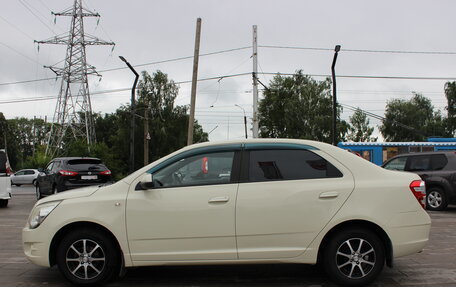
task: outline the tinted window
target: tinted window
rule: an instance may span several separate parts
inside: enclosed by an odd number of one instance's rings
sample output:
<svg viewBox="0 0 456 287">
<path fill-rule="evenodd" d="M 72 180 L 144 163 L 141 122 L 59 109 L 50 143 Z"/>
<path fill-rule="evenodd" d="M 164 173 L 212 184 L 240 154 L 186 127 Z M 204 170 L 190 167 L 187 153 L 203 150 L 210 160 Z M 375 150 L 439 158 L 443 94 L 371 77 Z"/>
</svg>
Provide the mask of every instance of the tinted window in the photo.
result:
<svg viewBox="0 0 456 287">
<path fill-rule="evenodd" d="M 6 165 L 7 159 L 6 155 L 4 151 L 0 151 L 0 173 L 6 173 Z"/>
<path fill-rule="evenodd" d="M 34 171 L 32 170 L 27 170 L 23 173 L 26 175 L 33 175 L 34 173 Z"/>
<path fill-rule="evenodd" d="M 231 177 L 234 154 L 234 152 L 220 152 L 193 156 L 179 160 L 158 171 L 153 174 L 153 180 L 157 187 L 171 187 L 197 185 L 217 184 L 230 183 Z"/>
<path fill-rule="evenodd" d="M 431 170 L 431 160 L 430 156 L 426 155 L 422 156 L 412 156 L 410 157 L 408 166 L 407 171 L 416 171 Z"/>
<path fill-rule="evenodd" d="M 51 164 L 50 162 L 46 168 L 46 171 L 49 172 L 51 171 L 53 166 L 54 162 L 51 162 Z"/>
<path fill-rule="evenodd" d="M 398 157 L 400 158 L 396 158 L 387 163 L 384 167 L 385 169 L 394 170 L 404 171 L 407 160 L 407 157 Z"/>
<path fill-rule="evenodd" d="M 305 150 L 259 150 L 250 152 L 249 175 L 249 180 L 253 182 L 263 181 L 284 180 L 310 179 L 323 178 L 342 177 L 342 173 L 326 160 L 312 152 Z"/>
<path fill-rule="evenodd" d="M 68 168 L 72 170 L 82 171 L 85 170 L 105 170 L 106 168 L 102 163 L 102 161 L 98 159 L 72 159 L 74 160 L 69 160 L 67 163 Z"/>
<path fill-rule="evenodd" d="M 435 170 L 439 170 L 443 169 L 446 165 L 448 161 L 445 155 L 443 154 L 436 154 L 431 156 L 432 164 L 432 169 Z"/>
</svg>

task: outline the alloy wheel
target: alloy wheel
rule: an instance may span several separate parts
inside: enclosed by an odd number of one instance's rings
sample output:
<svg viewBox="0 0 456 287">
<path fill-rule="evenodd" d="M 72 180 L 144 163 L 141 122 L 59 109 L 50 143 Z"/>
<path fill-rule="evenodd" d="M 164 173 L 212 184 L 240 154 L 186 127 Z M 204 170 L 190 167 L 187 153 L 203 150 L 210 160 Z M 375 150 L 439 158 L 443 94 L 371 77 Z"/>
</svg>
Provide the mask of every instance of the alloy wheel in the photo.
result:
<svg viewBox="0 0 456 287">
<path fill-rule="evenodd" d="M 372 245 L 367 241 L 363 239 L 359 238 L 351 238 L 343 242 L 339 247 L 338 247 L 335 260 L 336 260 L 336 265 L 339 271 L 345 276 L 351 279 L 358 279 L 362 278 L 366 276 L 371 272 L 375 265 L 376 261 L 376 254 L 374 249 Z"/>
<path fill-rule="evenodd" d="M 442 196 L 439 192 L 435 191 L 431 191 L 428 195 L 428 204 L 433 208 L 439 208 L 442 204 L 443 200 Z"/>
<path fill-rule="evenodd" d="M 87 280 L 93 279 L 102 273 L 105 267 L 106 260 L 105 253 L 102 247 L 96 242 L 92 240 L 88 239 L 82 239 L 71 244 L 66 253 L 66 258 L 65 258 L 68 270 L 70 272 L 76 277 L 80 279 Z"/>
</svg>

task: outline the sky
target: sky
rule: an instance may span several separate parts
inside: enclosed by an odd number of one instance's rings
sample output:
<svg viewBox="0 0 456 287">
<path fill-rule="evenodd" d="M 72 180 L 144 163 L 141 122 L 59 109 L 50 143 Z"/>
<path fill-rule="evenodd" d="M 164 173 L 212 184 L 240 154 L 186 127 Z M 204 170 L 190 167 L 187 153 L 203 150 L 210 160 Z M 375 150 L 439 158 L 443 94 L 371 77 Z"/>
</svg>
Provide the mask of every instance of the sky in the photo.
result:
<svg viewBox="0 0 456 287">
<path fill-rule="evenodd" d="M 250 138 L 253 100 L 252 87 L 252 31 L 253 24 L 258 26 L 258 68 L 260 81 L 268 86 L 275 73 L 293 73 L 300 69 L 318 80 L 330 75 L 335 45 L 341 45 L 336 65 L 338 102 L 383 116 L 387 102 L 393 99 L 410 99 L 415 91 L 431 99 L 434 106 L 445 114 L 446 99 L 444 93 L 444 84 L 449 80 L 456 80 L 456 39 L 454 35 L 454 14 L 456 2 L 451 0 L 416 1 L 324 0 L 317 1 L 299 0 L 236 0 L 224 1 L 218 0 L 166 1 L 144 0 L 116 1 L 108 0 L 83 0 L 83 5 L 89 10 L 97 12 L 102 16 L 97 24 L 97 18 L 85 18 L 84 27 L 86 33 L 116 44 L 114 50 L 109 46 L 89 46 L 86 50 L 88 63 L 96 67 L 103 78 L 90 77 L 89 84 L 93 112 L 110 113 L 130 101 L 130 90 L 134 76 L 118 56 L 123 56 L 139 71 L 154 72 L 159 69 L 180 85 L 179 95 L 176 100 L 176 105 L 189 105 L 197 17 L 202 21 L 198 79 L 215 78 L 198 82 L 195 116 L 212 141 L 244 138 L 243 108 L 248 118 Z M 51 12 L 60 12 L 73 5 L 73 0 L 4 0 L 0 12 L 0 110 L 8 119 L 19 117 L 53 119 L 60 83 L 53 72 L 43 66 L 59 63 L 62 68 L 66 46 L 36 44 L 33 40 L 44 40 L 69 31 L 69 17 L 54 17 Z M 353 112 L 345 106 L 341 119 L 348 120 Z M 378 135 L 379 120 L 371 118 L 370 122 Z M 375 78 L 349 77 L 345 76 L 370 76 Z M 244 73 L 248 75 L 224 77 Z M 122 91 L 105 93 L 117 89 Z M 120 68 L 114 71 L 105 70 Z"/>
</svg>

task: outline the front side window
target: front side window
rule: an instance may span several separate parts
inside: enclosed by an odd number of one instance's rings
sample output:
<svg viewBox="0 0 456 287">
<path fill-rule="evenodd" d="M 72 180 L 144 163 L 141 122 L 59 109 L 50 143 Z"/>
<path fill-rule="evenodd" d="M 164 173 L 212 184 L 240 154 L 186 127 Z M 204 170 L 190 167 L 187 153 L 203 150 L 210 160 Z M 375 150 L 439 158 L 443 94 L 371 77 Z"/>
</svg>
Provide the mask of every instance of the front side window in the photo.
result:
<svg viewBox="0 0 456 287">
<path fill-rule="evenodd" d="M 52 168 L 53 168 L 54 162 L 51 162 L 51 164 L 50 162 L 46 168 L 46 171 L 49 172 L 51 172 Z"/>
<path fill-rule="evenodd" d="M 177 161 L 161 169 L 153 174 L 154 185 L 156 188 L 165 187 L 191 186 L 196 185 L 226 184 L 231 182 L 231 178 L 234 155 L 234 152 L 220 152 L 216 153 L 212 153 L 192 156 Z"/>
<path fill-rule="evenodd" d="M 384 166 L 385 169 L 392 170 L 404 171 L 407 160 L 407 157 L 400 157 L 392 160 Z"/>
<path fill-rule="evenodd" d="M 304 150 L 258 150 L 250 152 L 249 175 L 249 181 L 254 182 L 284 180 L 313 179 L 322 178 L 327 178 L 342 177 L 342 173 L 338 170 L 330 163 L 318 155 L 310 151 Z"/>
</svg>

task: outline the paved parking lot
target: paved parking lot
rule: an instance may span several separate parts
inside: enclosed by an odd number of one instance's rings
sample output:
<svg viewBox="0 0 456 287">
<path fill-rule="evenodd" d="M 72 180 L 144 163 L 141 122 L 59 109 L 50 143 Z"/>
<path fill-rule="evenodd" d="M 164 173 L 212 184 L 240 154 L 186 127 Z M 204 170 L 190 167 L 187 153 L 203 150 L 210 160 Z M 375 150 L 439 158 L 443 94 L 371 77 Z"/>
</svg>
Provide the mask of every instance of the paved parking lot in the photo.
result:
<svg viewBox="0 0 456 287">
<path fill-rule="evenodd" d="M 122 280 L 114 281 L 108 286 L 335 286 L 327 282 L 323 273 L 317 267 L 298 265 L 250 265 L 248 266 L 203 266 L 181 267 L 155 267 L 130 269 Z M 385 268 L 380 277 L 373 286 L 456 286 L 456 206 L 451 206 L 446 212 L 431 212 L 432 221 L 431 240 L 422 253 L 397 259 L 393 269 Z M 0 209 L 0 286 L 69 286 L 60 275 L 56 267 L 50 268 L 39 267 L 29 263 L 23 254 L 21 243 L 21 230 L 35 201 L 34 190 L 31 186 L 13 188 L 13 197 L 7 209 Z"/>
</svg>

